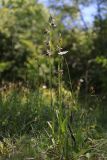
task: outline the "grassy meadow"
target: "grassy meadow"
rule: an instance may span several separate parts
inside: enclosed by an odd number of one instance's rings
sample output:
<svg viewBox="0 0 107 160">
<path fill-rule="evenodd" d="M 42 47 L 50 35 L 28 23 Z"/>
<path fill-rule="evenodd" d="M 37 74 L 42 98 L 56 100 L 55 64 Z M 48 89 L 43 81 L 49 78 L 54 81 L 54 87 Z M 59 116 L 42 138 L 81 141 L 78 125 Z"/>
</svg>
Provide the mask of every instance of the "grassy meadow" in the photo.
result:
<svg viewBox="0 0 107 160">
<path fill-rule="evenodd" d="M 52 11 L 56 11 L 57 15 L 50 14 L 50 10 L 38 2 L 26 0 L 13 1 L 9 0 L 0 2 L 0 16 L 1 20 L 0 25 L 0 160 L 107 160 L 107 78 L 106 74 L 107 68 L 107 45 L 107 41 L 105 37 L 107 36 L 107 18 L 102 10 L 102 8 L 98 8 L 97 15 L 93 21 L 93 25 L 89 26 L 85 22 L 79 6 L 93 5 L 92 2 L 84 2 L 79 1 L 70 6 L 59 0 L 52 5 L 49 2 Z M 102 2 L 104 8 L 106 2 Z M 96 5 L 99 7 L 99 3 Z M 61 5 L 56 6 L 61 3 Z"/>
</svg>

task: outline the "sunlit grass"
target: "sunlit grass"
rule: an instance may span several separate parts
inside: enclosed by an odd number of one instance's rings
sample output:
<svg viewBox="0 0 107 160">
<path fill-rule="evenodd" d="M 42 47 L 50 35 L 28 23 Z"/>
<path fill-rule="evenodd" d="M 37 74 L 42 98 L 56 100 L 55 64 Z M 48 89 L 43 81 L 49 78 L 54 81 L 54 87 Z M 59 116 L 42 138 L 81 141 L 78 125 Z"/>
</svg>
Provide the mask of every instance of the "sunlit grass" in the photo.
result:
<svg viewBox="0 0 107 160">
<path fill-rule="evenodd" d="M 102 135 L 103 130 L 98 124 L 98 117 L 95 113 L 99 107 L 100 103 L 95 95 L 93 103 L 89 100 L 87 94 L 87 103 L 84 97 L 83 102 L 79 99 L 79 95 L 82 81 L 80 80 L 76 87 L 77 87 L 76 91 L 72 91 L 71 77 L 70 79 L 69 67 L 65 56 L 70 52 L 66 51 L 62 51 L 61 36 L 57 36 L 57 46 L 54 46 L 54 33 L 56 26 L 53 17 L 50 17 L 49 22 L 49 28 L 47 34 L 48 38 L 47 45 L 48 43 L 46 55 L 49 63 L 49 71 L 48 80 L 47 84 L 39 81 L 39 74 L 40 73 L 36 73 L 36 81 L 35 88 L 33 88 L 29 85 L 27 85 L 20 83 L 10 83 L 6 84 L 4 83 L 0 93 L 0 153 L 1 159 L 18 160 L 24 159 L 27 160 L 35 159 L 36 160 L 74 160 L 94 160 L 99 159 L 101 160 L 106 159 L 107 151 L 106 153 L 107 143 L 106 135 Z M 64 82 L 63 77 L 64 63 L 66 64 L 69 80 L 70 85 L 70 89 L 67 88 Z M 57 61 L 54 60 L 55 56 L 57 57 Z M 53 83 L 54 79 L 55 79 L 56 84 Z M 55 69 L 54 63 L 56 63 L 56 67 Z M 54 72 L 58 73 L 55 76 Z M 39 72 L 39 66 L 37 71 Z"/>
</svg>

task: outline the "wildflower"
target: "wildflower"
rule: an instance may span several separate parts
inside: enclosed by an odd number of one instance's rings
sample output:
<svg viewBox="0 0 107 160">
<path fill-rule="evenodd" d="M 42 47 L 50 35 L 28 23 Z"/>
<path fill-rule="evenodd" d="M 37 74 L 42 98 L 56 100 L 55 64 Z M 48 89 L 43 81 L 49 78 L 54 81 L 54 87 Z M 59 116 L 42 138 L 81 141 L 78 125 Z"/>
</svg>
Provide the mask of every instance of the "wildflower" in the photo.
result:
<svg viewBox="0 0 107 160">
<path fill-rule="evenodd" d="M 53 26 L 51 27 L 56 28 L 55 20 L 51 15 L 49 18 L 49 22 L 50 26 Z"/>
<path fill-rule="evenodd" d="M 61 47 L 57 45 L 57 47 L 60 53 L 60 51 L 64 48 L 61 48 Z"/>
<path fill-rule="evenodd" d="M 53 22 L 52 21 L 51 25 L 54 29 L 55 28 L 57 27 L 55 23 Z"/>
<path fill-rule="evenodd" d="M 82 83 L 85 81 L 82 79 L 79 80 L 81 84 Z"/>
<path fill-rule="evenodd" d="M 51 56 L 52 54 L 53 53 L 49 50 L 47 50 L 47 55 Z"/>
<path fill-rule="evenodd" d="M 44 34 L 49 34 L 50 32 L 47 28 L 44 32 Z"/>
<path fill-rule="evenodd" d="M 69 52 L 67 51 L 63 51 L 58 53 L 59 55 L 63 55 Z"/>
<path fill-rule="evenodd" d="M 63 70 L 59 70 L 58 72 L 62 75 L 63 75 Z"/>
<path fill-rule="evenodd" d="M 45 85 L 43 85 L 42 88 L 45 89 L 48 87 Z"/>
<path fill-rule="evenodd" d="M 51 23 L 53 21 L 53 17 L 50 15 L 49 19 L 49 23 Z"/>
</svg>

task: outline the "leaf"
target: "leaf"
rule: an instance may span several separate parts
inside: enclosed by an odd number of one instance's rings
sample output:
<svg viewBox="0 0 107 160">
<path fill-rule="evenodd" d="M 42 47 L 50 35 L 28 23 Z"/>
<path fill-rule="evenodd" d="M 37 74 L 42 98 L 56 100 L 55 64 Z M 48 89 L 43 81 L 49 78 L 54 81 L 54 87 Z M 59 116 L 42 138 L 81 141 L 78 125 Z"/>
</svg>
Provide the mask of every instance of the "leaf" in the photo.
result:
<svg viewBox="0 0 107 160">
<path fill-rule="evenodd" d="M 62 123 L 61 126 L 62 133 L 65 133 L 66 132 L 67 120 L 69 118 L 66 117 Z"/>
<path fill-rule="evenodd" d="M 33 52 L 35 51 L 35 46 L 32 41 L 23 39 L 19 40 L 21 41 L 23 45 L 24 45 L 30 50 Z"/>
<path fill-rule="evenodd" d="M 11 66 L 12 62 L 0 62 L 0 72 L 2 72 L 7 69 Z"/>
<path fill-rule="evenodd" d="M 47 122 L 52 131 L 52 134 L 54 134 L 54 129 L 51 123 L 49 121 Z"/>
<path fill-rule="evenodd" d="M 103 57 L 105 56 L 99 56 L 101 57 L 96 57 L 96 61 L 97 63 L 102 65 L 102 67 L 107 67 L 107 58 Z"/>
</svg>

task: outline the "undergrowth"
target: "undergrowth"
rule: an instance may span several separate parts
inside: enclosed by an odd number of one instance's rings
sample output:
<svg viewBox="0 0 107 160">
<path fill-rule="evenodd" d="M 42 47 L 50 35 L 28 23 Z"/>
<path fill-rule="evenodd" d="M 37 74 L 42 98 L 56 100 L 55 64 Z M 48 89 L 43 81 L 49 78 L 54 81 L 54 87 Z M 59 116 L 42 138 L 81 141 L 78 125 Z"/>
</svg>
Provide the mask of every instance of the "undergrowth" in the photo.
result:
<svg viewBox="0 0 107 160">
<path fill-rule="evenodd" d="M 54 33 L 56 27 L 55 22 L 52 16 L 49 19 L 49 27 L 47 31 L 47 41 L 46 39 L 47 48 L 46 55 L 49 60 L 49 75 L 48 84 L 46 85 L 38 83 L 37 81 L 35 90 L 27 86 L 25 87 L 20 83 L 16 84 L 12 83 L 8 84 L 4 84 L 1 89 L 0 98 L 0 158 L 4 160 L 6 159 L 13 160 L 32 159 L 39 160 L 75 160 L 107 160 L 107 136 L 102 129 L 98 123 L 98 119 L 99 115 L 96 116 L 97 111 L 99 104 L 100 104 L 98 100 L 96 102 L 97 97 L 94 95 L 94 100 L 92 104 L 88 100 L 83 104 L 79 99 L 79 93 L 81 86 L 82 81 L 78 84 L 76 92 L 72 91 L 72 86 L 69 71 L 69 67 L 67 63 L 65 54 L 68 54 L 68 51 L 63 50 L 62 42 L 60 34 L 55 37 Z M 65 86 L 63 78 L 63 63 L 66 62 L 70 86 L 70 90 Z M 55 78 L 56 85 L 52 84 Z M 57 37 L 55 44 L 53 39 Z M 55 77 L 54 73 L 57 73 Z"/>
</svg>

